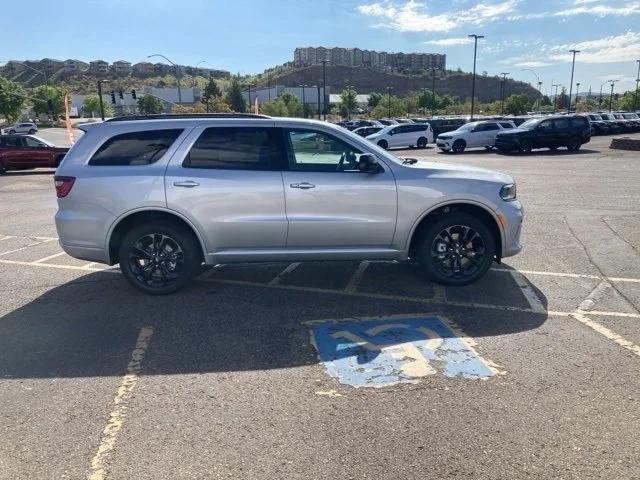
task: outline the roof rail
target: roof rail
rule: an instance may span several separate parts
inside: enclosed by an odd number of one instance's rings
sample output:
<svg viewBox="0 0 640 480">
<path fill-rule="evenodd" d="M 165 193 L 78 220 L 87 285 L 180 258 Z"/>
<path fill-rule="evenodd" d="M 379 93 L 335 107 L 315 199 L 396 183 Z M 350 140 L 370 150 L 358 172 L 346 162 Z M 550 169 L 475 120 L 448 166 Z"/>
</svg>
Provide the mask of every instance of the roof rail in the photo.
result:
<svg viewBox="0 0 640 480">
<path fill-rule="evenodd" d="M 142 120 L 185 119 L 196 119 L 201 118 L 205 119 L 210 118 L 210 119 L 219 118 L 246 118 L 267 119 L 271 117 L 263 115 L 244 113 L 186 113 L 184 114 L 155 114 L 137 115 L 121 116 L 115 117 L 105 120 L 105 122 L 132 121 Z"/>
</svg>

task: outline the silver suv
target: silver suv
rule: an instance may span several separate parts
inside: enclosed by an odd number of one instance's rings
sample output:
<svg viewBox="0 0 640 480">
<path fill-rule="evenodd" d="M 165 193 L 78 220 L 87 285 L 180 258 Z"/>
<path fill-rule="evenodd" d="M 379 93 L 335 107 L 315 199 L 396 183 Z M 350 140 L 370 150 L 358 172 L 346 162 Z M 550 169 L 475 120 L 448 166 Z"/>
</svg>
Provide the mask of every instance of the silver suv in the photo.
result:
<svg viewBox="0 0 640 480">
<path fill-rule="evenodd" d="M 136 287 L 150 294 L 169 294 L 186 285 L 206 265 L 237 262 L 344 260 L 417 260 L 428 277 L 445 285 L 469 284 L 484 275 L 493 262 L 521 251 L 519 240 L 523 215 L 512 177 L 478 168 L 398 158 L 357 135 L 328 123 L 253 115 L 221 114 L 203 115 L 121 117 L 91 126 L 65 157 L 55 176 L 59 210 L 55 218 L 61 246 L 72 257 L 109 264 L 119 263 L 124 276 Z"/>
</svg>

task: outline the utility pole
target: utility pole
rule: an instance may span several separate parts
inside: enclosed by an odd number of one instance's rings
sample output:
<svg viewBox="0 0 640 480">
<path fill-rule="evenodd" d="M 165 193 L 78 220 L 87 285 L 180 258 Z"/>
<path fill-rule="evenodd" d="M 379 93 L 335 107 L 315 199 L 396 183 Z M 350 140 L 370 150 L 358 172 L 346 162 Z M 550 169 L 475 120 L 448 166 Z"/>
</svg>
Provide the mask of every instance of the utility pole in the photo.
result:
<svg viewBox="0 0 640 480">
<path fill-rule="evenodd" d="M 504 102 L 506 94 L 506 90 L 505 86 L 506 82 L 506 75 L 510 74 L 508 73 L 510 72 L 501 72 L 502 77 L 501 88 L 501 113 L 503 116 L 504 112 Z"/>
<path fill-rule="evenodd" d="M 469 38 L 474 38 L 474 45 L 473 68 L 472 80 L 471 101 L 471 111 L 470 120 L 473 121 L 474 110 L 475 98 L 475 89 L 476 69 L 477 49 L 477 45 L 478 39 L 484 38 L 484 36 L 475 34 L 468 35 Z"/>
<path fill-rule="evenodd" d="M 314 87 L 318 88 L 317 89 L 317 112 L 318 120 L 322 119 L 321 118 L 320 96 L 320 85 L 318 85 Z"/>
<path fill-rule="evenodd" d="M 102 121 L 106 120 L 105 119 L 104 108 L 102 93 L 102 83 L 108 82 L 104 80 L 98 80 L 97 83 L 98 94 L 99 98 L 100 108 L 100 112 Z"/>
<path fill-rule="evenodd" d="M 540 93 L 541 97 L 542 95 L 541 86 L 542 86 L 542 82 L 540 81 L 538 81 L 538 89 Z M 541 108 L 541 98 L 540 96 L 538 99 L 538 109 L 540 112 Z"/>
<path fill-rule="evenodd" d="M 638 109 L 638 91 L 640 80 L 640 60 L 637 60 L 638 66 L 638 72 L 636 82 L 636 88 L 634 102 L 634 110 L 637 111 Z"/>
<path fill-rule="evenodd" d="M 307 85 L 300 85 L 298 86 L 302 88 L 302 110 L 303 118 L 306 118 L 306 110 L 305 108 L 306 104 L 305 87 L 306 89 Z"/>
<path fill-rule="evenodd" d="M 323 81 L 323 118 L 326 122 L 327 110 L 327 102 L 326 81 L 326 65 L 328 61 L 328 60 L 324 59 L 325 60 L 322 60 L 323 69 L 322 67 Z"/>
<path fill-rule="evenodd" d="M 609 104 L 609 112 L 612 112 L 612 103 L 614 87 L 615 82 L 619 81 L 617 80 L 609 80 L 609 81 L 611 85 L 610 101 Z"/>
<path fill-rule="evenodd" d="M 572 66 L 571 75 L 570 86 L 570 90 L 568 99 L 568 103 L 567 114 L 571 113 L 572 94 L 573 80 L 574 76 L 575 58 L 577 53 L 580 53 L 580 51 L 575 49 L 569 50 L 571 51 L 569 52 L 573 54 Z M 576 98 L 576 105 L 577 103 L 577 96 Z"/>
<path fill-rule="evenodd" d="M 598 104 L 599 108 L 601 108 L 602 102 L 602 96 L 603 86 L 609 82 L 607 80 L 600 85 L 599 100 Z"/>
</svg>

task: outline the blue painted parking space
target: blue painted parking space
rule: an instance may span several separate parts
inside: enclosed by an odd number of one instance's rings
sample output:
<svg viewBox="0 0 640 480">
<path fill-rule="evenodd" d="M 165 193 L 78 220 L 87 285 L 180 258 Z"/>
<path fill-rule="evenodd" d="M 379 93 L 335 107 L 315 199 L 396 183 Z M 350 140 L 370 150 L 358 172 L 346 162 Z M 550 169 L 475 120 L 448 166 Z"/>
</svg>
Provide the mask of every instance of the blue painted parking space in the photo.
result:
<svg viewBox="0 0 640 480">
<path fill-rule="evenodd" d="M 343 384 L 358 387 L 381 387 L 401 383 L 418 383 L 425 377 L 438 374 L 453 378 L 485 379 L 498 373 L 486 360 L 479 356 L 471 344 L 455 332 L 444 319 L 434 315 L 422 316 L 409 316 L 368 319 L 330 320 L 312 326 L 312 338 L 328 374 Z"/>
</svg>

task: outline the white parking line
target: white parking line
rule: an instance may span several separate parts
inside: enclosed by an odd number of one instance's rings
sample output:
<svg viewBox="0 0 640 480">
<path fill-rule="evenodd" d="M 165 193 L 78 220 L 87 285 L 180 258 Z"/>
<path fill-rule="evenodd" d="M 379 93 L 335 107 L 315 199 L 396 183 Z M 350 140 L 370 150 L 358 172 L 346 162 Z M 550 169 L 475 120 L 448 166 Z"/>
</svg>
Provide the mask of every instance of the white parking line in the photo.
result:
<svg viewBox="0 0 640 480">
<path fill-rule="evenodd" d="M 90 271 L 96 272 L 101 271 L 110 271 L 119 272 L 119 269 L 114 268 L 110 268 L 106 266 L 99 268 L 88 268 L 85 266 L 61 265 L 44 263 L 39 263 L 31 262 L 0 259 L 0 264 L 7 264 L 27 266 L 31 266 L 48 268 L 61 269 L 71 270 Z"/>
<path fill-rule="evenodd" d="M 13 236 L 2 236 L 0 239 L 0 241 L 7 240 L 12 238 L 16 238 Z"/>
<path fill-rule="evenodd" d="M 53 240 L 49 239 L 49 240 L 44 239 L 46 240 L 41 240 L 37 242 L 29 244 L 25 246 L 8 251 L 7 251 L 0 253 L 0 256 L 4 256 L 13 253 L 20 251 L 22 251 L 34 246 L 40 245 L 48 242 Z M 37 239 L 40 237 L 32 237 Z"/>
<path fill-rule="evenodd" d="M 351 277 L 348 283 L 344 289 L 345 292 L 352 293 L 356 291 L 359 284 L 363 277 L 365 272 L 369 265 L 369 261 L 361 261 L 357 268 Z"/>
<path fill-rule="evenodd" d="M 144 358 L 154 331 L 153 327 L 147 326 L 140 330 L 138 338 L 127 367 L 127 373 L 122 378 L 113 401 L 113 408 L 109 415 L 108 420 L 102 431 L 99 446 L 91 461 L 90 473 L 87 480 L 103 480 L 106 476 L 104 461 L 109 453 L 114 449 L 118 434 L 122 427 L 124 422 L 127 410 L 127 401 L 138 382 Z"/>
<path fill-rule="evenodd" d="M 543 271 L 521 270 L 516 270 L 521 273 L 528 275 L 535 275 L 559 277 L 578 278 L 595 279 L 602 280 L 604 279 L 615 282 L 619 282 L 640 283 L 640 279 L 624 277 L 603 277 L 596 275 L 553 272 Z M 497 272 L 508 273 L 512 272 L 512 269 L 500 268 L 492 268 L 491 271 Z"/>
<path fill-rule="evenodd" d="M 281 272 L 267 284 L 271 286 L 276 286 L 280 285 L 281 280 L 288 274 L 293 271 L 302 263 L 298 262 L 295 262 L 297 263 L 292 263 L 289 265 Z"/>
<path fill-rule="evenodd" d="M 65 252 L 60 252 L 55 254 L 33 261 L 34 264 L 43 263 L 51 259 L 56 258 L 65 254 Z"/>
<path fill-rule="evenodd" d="M 539 313 L 543 313 L 547 310 L 538 296 L 533 289 L 532 285 L 528 281 L 524 275 L 517 271 L 513 270 L 510 273 L 514 280 L 517 285 L 520 289 L 530 306 L 532 311 Z"/>
<path fill-rule="evenodd" d="M 593 312 L 576 312 L 571 314 L 572 317 L 595 331 L 638 356 L 640 356 L 640 346 L 637 345 L 621 336 L 597 322 L 585 316 L 586 313 L 595 313 Z"/>
</svg>

